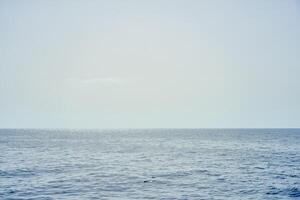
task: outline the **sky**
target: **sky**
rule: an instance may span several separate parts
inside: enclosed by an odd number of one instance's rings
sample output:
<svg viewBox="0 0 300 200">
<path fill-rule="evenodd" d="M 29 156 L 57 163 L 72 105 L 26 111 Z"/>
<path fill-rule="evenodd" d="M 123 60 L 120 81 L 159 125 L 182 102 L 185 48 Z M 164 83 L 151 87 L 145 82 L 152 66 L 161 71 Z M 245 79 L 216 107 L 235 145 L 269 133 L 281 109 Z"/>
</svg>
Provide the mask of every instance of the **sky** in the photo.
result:
<svg viewBox="0 0 300 200">
<path fill-rule="evenodd" d="M 0 128 L 236 128 L 300 128 L 300 3 L 296 0 L 173 0 L 50 0 L 46 1 L 32 0 L 25 1 L 9 0 L 0 0 Z"/>
</svg>

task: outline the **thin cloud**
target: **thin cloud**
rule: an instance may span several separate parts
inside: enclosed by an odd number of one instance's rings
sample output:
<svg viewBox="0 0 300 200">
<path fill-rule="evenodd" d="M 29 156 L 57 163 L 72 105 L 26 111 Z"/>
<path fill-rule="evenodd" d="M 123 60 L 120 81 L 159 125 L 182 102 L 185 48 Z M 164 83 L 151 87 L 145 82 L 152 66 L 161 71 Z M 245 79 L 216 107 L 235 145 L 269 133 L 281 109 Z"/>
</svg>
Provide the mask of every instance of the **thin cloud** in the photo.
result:
<svg viewBox="0 0 300 200">
<path fill-rule="evenodd" d="M 99 78 L 93 78 L 81 80 L 81 83 L 86 84 L 119 84 L 125 81 L 122 80 L 122 79 L 114 77 L 109 77 L 101 78 L 97 77 Z"/>
<path fill-rule="evenodd" d="M 120 85 L 126 82 L 125 80 L 117 77 L 95 77 L 93 78 L 82 79 L 80 78 L 68 78 L 67 81 L 68 82 L 83 85 Z"/>
</svg>

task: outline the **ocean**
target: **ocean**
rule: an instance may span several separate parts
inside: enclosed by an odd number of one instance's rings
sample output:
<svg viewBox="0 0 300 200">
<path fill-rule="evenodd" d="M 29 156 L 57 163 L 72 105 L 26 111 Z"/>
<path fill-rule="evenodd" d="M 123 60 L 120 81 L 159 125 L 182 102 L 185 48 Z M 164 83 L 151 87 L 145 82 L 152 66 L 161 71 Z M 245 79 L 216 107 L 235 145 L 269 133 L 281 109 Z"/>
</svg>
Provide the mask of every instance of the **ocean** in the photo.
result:
<svg viewBox="0 0 300 200">
<path fill-rule="evenodd" d="M 300 129 L 117 129 L 109 130 L 23 129 L 0 129 L 0 199 L 48 199 L 164 199 L 200 199 L 219 200 L 226 199 L 235 200 L 266 199 L 270 200 L 283 199 L 300 199 Z"/>
</svg>

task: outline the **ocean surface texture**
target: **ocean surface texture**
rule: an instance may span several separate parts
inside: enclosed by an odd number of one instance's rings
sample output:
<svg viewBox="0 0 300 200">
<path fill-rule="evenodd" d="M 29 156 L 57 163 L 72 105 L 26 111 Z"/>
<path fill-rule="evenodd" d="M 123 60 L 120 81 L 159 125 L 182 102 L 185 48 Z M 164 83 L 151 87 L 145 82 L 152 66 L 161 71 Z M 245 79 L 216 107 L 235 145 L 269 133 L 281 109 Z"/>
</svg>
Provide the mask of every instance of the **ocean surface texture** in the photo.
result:
<svg viewBox="0 0 300 200">
<path fill-rule="evenodd" d="M 172 129 L 110 130 L 28 130 L 0 129 L 0 199 L 164 199 L 227 199 L 234 200 L 267 199 L 271 200 L 282 199 L 300 199 L 300 129 Z"/>
</svg>

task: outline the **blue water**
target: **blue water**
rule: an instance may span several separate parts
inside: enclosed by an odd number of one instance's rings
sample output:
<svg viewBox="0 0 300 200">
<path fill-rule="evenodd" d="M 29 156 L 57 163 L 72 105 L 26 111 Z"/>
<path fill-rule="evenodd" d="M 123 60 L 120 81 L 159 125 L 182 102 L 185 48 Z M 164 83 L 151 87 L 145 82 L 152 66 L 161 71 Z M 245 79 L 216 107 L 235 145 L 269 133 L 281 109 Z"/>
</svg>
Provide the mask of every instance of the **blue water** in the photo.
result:
<svg viewBox="0 0 300 200">
<path fill-rule="evenodd" d="M 247 200 L 252 199 L 300 199 L 300 129 L 197 129 L 160 129 L 128 130 L 18 130 L 12 129 L 8 130 L 0 129 L 0 199 L 211 199 Z"/>
</svg>

